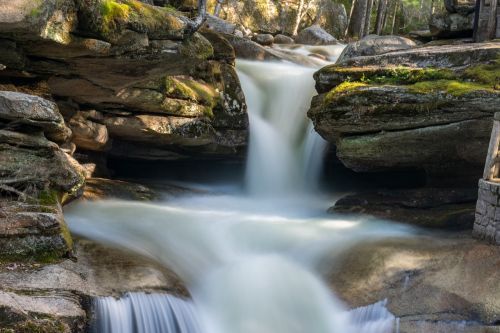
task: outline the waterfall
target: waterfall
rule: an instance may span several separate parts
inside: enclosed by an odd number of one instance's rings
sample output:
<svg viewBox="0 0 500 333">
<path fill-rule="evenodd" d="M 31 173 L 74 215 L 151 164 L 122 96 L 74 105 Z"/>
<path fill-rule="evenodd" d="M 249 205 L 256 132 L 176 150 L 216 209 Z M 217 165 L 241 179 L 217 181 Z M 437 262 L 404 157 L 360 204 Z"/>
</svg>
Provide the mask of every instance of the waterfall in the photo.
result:
<svg viewBox="0 0 500 333">
<path fill-rule="evenodd" d="M 264 195 L 271 196 L 295 193 L 303 193 L 309 188 L 314 188 L 319 172 L 326 142 L 314 131 L 311 123 L 306 116 L 312 97 L 315 93 L 313 74 L 316 69 L 285 63 L 277 63 L 255 62 L 239 60 L 237 64 L 240 79 L 246 98 L 250 123 L 250 144 L 247 165 L 246 185 L 249 193 L 260 196 Z"/>
<path fill-rule="evenodd" d="M 118 299 L 111 297 L 100 297 L 95 299 L 95 305 L 96 321 L 94 325 L 94 332 L 97 333 L 105 332 L 110 333 L 125 333 L 129 332 L 142 333 L 162 332 L 169 333 L 201 333 L 195 313 L 194 306 L 191 302 L 173 296 L 161 294 L 129 293 L 122 298 Z"/>
<path fill-rule="evenodd" d="M 313 130 L 305 114 L 314 93 L 313 69 L 291 64 L 238 61 L 238 69 L 249 110 L 250 124 L 250 142 L 246 178 L 246 191 L 242 193 L 193 194 L 162 202 L 147 203 L 116 200 L 76 203 L 67 208 L 66 217 L 72 232 L 94 240 L 130 249 L 169 267 L 182 279 L 190 293 L 192 303 L 162 295 L 128 294 L 123 299 L 101 298 L 96 300 L 97 330 L 101 333 L 140 333 L 148 325 L 147 333 L 271 333 L 390 333 L 396 331 L 397 321 L 382 303 L 350 312 L 322 279 L 318 268 L 323 257 L 334 258 L 354 244 L 385 237 L 409 235 L 408 228 L 360 217 L 341 217 L 324 213 L 331 202 L 311 191 L 320 170 L 324 142 Z M 179 323 L 185 323 L 187 330 L 179 331 Z"/>
</svg>

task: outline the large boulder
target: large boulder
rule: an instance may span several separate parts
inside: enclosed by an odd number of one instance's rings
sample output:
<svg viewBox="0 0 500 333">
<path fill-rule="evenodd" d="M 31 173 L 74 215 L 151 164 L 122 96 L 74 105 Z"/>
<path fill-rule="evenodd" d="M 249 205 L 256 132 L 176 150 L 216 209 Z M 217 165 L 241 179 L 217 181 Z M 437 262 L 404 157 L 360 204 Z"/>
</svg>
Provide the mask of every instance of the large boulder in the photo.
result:
<svg viewBox="0 0 500 333">
<path fill-rule="evenodd" d="M 323 29 L 318 25 L 314 25 L 302 30 L 297 36 L 295 40 L 297 44 L 314 45 L 333 45 L 338 44 L 338 41 L 331 35 Z"/>
<path fill-rule="evenodd" d="M 473 32 L 474 18 L 474 13 L 464 14 L 443 12 L 431 16 L 429 23 L 430 32 L 433 37 L 438 38 L 453 38 L 472 37 Z"/>
<path fill-rule="evenodd" d="M 350 249 L 335 264 L 329 275 L 330 284 L 340 298 L 351 307 L 365 306 L 387 299 L 387 306 L 390 312 L 400 319 L 399 326 L 400 332 L 410 333 L 429 332 L 497 332 L 500 309 L 500 301 L 497 296 L 500 292 L 497 281 L 500 275 L 497 265 L 500 254 L 500 247 L 482 244 L 462 234 L 449 234 L 445 237 L 434 236 L 422 237 L 412 237 L 365 243 Z"/>
<path fill-rule="evenodd" d="M 340 65 L 327 66 L 315 74 L 319 95 L 314 97 L 308 114 L 320 134 L 336 146 L 337 155 L 348 168 L 360 172 L 376 172 L 406 169 L 426 171 L 430 183 L 440 183 L 461 181 L 464 186 L 474 185 L 481 174 L 487 149 L 495 106 L 500 104 L 497 74 L 500 70 L 500 63 L 496 59 L 500 53 L 500 43 L 491 43 L 466 47 L 426 47 L 382 55 L 353 58 Z M 364 65 L 364 67 L 349 67 L 351 63 Z M 423 68 L 418 65 L 433 67 Z M 461 51 L 452 52 L 455 48 Z"/>
<path fill-rule="evenodd" d="M 368 35 L 360 40 L 352 43 L 348 44 L 336 62 L 341 63 L 353 58 L 363 56 L 372 56 L 400 50 L 407 50 L 416 47 L 417 44 L 413 41 L 407 38 L 399 36 L 394 36 L 390 35 L 388 36 Z"/>
</svg>

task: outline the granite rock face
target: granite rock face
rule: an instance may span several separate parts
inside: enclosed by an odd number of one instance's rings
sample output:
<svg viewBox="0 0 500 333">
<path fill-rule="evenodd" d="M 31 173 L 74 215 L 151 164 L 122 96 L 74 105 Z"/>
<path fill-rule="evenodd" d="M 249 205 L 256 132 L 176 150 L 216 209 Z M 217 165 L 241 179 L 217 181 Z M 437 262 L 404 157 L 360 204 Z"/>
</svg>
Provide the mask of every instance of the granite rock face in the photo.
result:
<svg viewBox="0 0 500 333">
<path fill-rule="evenodd" d="M 83 173 L 78 163 L 55 143 L 46 138 L 67 139 L 71 133 L 59 112 L 56 104 L 38 97 L 21 93 L 0 91 L 0 253 L 0 260 L 10 261 L 14 258 L 31 258 L 49 260 L 55 260 L 71 252 L 72 241 L 62 216 L 61 203 L 79 195 L 84 182 Z"/>
<path fill-rule="evenodd" d="M 308 114 L 313 121 L 316 129 L 324 138 L 336 145 L 338 158 L 350 169 L 363 172 L 374 172 L 406 169 L 423 170 L 427 173 L 430 183 L 442 183 L 447 180 L 464 182 L 468 186 L 476 183 L 482 172 L 495 110 L 500 103 L 500 92 L 497 84 L 499 67 L 500 43 L 485 43 L 483 44 L 422 47 L 375 56 L 364 56 L 350 59 L 340 64 L 326 67 L 315 73 L 316 85 L 319 95 L 314 98 Z"/>
<path fill-rule="evenodd" d="M 189 34 L 189 20 L 171 8 L 159 7 L 133 0 L 49 1 L 25 11 L 34 2 L 21 0 L 7 6 L 11 14 L 0 16 L 0 43 L 6 51 L 0 54 L 1 63 L 7 67 L 0 76 L 2 80 L 16 84 L 19 80 L 46 83 L 50 94 L 58 105 L 73 133 L 72 140 L 78 151 L 97 151 L 112 156 L 123 156 L 123 146 L 131 145 L 131 152 L 127 157 L 148 158 L 146 154 L 133 153 L 142 147 L 164 152 L 149 157 L 155 159 L 170 158 L 174 154 L 184 157 L 203 155 L 208 157 L 237 156 L 246 144 L 247 124 L 246 104 L 234 67 L 234 53 L 230 44 L 221 36 L 208 38 L 199 33 Z M 68 22 L 62 31 L 45 26 L 36 29 L 32 22 L 35 18 L 40 26 L 48 16 Z M 52 32 L 48 38 L 40 30 Z M 57 19 L 53 26 L 63 28 Z M 155 128 L 151 127 L 153 121 L 159 123 Z M 41 18 L 33 14 L 40 12 Z"/>
</svg>

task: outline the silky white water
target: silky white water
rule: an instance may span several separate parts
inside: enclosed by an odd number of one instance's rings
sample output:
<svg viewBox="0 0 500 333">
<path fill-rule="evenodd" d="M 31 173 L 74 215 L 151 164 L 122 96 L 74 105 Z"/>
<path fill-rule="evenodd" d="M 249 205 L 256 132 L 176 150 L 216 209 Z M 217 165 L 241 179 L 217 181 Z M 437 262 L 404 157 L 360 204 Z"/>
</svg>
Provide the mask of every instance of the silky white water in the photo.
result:
<svg viewBox="0 0 500 333">
<path fill-rule="evenodd" d="M 185 283 L 193 300 L 189 307 L 176 305 L 177 312 L 164 298 L 152 300 L 142 294 L 136 303 L 132 302 L 133 293 L 120 300 L 105 298 L 98 300 L 98 323 L 95 330 L 104 333 L 146 333 L 165 332 L 242 333 L 387 333 L 397 331 L 397 322 L 382 303 L 349 312 L 324 282 L 318 269 L 319 262 L 326 257 L 332 257 L 357 243 L 376 238 L 405 235 L 409 231 L 402 227 L 364 218 L 342 218 L 324 213 L 332 201 L 313 192 L 321 165 L 324 143 L 311 128 L 305 114 L 314 92 L 313 69 L 290 64 L 266 63 L 239 61 L 238 70 L 249 108 L 250 124 L 250 143 L 244 192 L 237 190 L 214 194 L 197 194 L 163 202 L 148 203 L 113 200 L 75 204 L 67 210 L 67 219 L 73 232 L 100 241 L 131 249 L 154 259 L 175 271 Z M 167 324 L 191 318 L 192 330 L 166 329 Z M 127 326 L 112 326 L 115 321 L 132 323 Z M 162 312 L 167 321 L 158 319 Z"/>
</svg>

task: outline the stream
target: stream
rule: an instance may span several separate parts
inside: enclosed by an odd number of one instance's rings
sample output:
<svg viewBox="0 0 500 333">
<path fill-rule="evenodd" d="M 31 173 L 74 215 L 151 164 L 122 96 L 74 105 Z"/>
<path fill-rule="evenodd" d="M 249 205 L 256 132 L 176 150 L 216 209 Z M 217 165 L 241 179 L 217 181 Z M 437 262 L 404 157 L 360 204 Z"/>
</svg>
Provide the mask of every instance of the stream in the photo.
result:
<svg viewBox="0 0 500 333">
<path fill-rule="evenodd" d="M 333 204 L 332 195 L 323 194 L 317 186 L 326 144 L 314 130 L 306 115 L 311 98 L 315 94 L 313 74 L 316 69 L 289 63 L 257 62 L 238 60 L 237 69 L 247 101 L 250 123 L 250 141 L 245 178 L 241 184 L 201 184 L 208 192 L 188 195 L 162 202 L 138 202 L 115 200 L 76 203 L 67 208 L 66 215 L 72 232 L 100 242 L 124 247 L 153 259 L 173 270 L 187 286 L 191 299 L 184 299 L 164 294 L 129 293 L 118 299 L 106 296 L 95 300 L 96 323 L 93 330 L 100 333 L 349 333 L 389 333 L 398 331 L 398 320 L 386 309 L 384 301 L 358 309 L 348 309 L 323 280 L 319 262 L 328 257 L 330 261 L 353 245 L 371 240 L 389 237 L 411 235 L 411 229 L 395 224 L 365 217 L 349 217 L 327 214 L 326 209 Z M 337 46 L 333 52 L 336 56 L 343 46 Z"/>
</svg>

